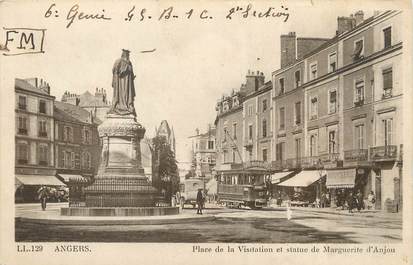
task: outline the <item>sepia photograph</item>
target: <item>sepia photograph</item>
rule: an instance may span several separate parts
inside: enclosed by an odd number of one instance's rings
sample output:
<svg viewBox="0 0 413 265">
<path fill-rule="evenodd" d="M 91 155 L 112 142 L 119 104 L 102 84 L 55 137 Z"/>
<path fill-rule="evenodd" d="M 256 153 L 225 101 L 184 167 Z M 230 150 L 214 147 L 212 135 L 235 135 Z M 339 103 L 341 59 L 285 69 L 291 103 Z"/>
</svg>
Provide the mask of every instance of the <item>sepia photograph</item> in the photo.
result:
<svg viewBox="0 0 413 265">
<path fill-rule="evenodd" d="M 361 254 L 394 256 L 397 264 L 401 264 L 402 248 L 411 241 L 411 166 L 403 161 L 403 148 L 409 161 L 411 113 L 407 112 L 411 73 L 411 35 L 408 24 L 411 15 L 409 3 L 382 6 L 350 4 L 332 8 L 308 1 L 265 1 L 189 2 L 159 1 L 137 2 L 87 1 L 83 3 L 36 1 L 31 2 L 1 1 L 0 6 L 1 20 L 0 57 L 2 118 L 1 122 L 2 148 L 2 203 L 4 225 L 12 224 L 8 233 L 15 252 L 28 255 L 65 252 L 99 253 L 98 248 L 102 243 L 132 243 L 144 248 L 147 243 L 165 243 L 169 247 L 185 246 L 187 256 L 212 252 L 299 254 L 319 251 L 326 255 Z M 404 256 L 405 265 L 412 263 L 410 256 Z"/>
</svg>

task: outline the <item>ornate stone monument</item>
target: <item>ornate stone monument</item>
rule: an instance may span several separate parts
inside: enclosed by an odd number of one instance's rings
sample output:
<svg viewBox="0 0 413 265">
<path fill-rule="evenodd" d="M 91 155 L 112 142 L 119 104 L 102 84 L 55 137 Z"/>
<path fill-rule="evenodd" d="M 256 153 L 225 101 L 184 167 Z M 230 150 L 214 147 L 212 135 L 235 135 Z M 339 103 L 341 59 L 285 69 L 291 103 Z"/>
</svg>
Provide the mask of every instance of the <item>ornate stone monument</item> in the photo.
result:
<svg viewBox="0 0 413 265">
<path fill-rule="evenodd" d="M 134 104 L 135 93 L 133 68 L 129 58 L 129 51 L 123 49 L 121 58 L 115 61 L 113 69 L 113 79 L 112 83 L 113 91 L 113 99 L 111 108 L 107 114 L 107 118 L 98 128 L 99 136 L 102 142 L 102 152 L 100 165 L 94 183 L 85 189 L 86 207 L 77 207 L 62 209 L 62 215 L 161 215 L 178 213 L 178 207 L 155 207 L 155 196 L 157 192 L 145 176 L 141 161 L 141 152 L 140 143 L 145 133 L 145 128 L 137 122 Z"/>
</svg>

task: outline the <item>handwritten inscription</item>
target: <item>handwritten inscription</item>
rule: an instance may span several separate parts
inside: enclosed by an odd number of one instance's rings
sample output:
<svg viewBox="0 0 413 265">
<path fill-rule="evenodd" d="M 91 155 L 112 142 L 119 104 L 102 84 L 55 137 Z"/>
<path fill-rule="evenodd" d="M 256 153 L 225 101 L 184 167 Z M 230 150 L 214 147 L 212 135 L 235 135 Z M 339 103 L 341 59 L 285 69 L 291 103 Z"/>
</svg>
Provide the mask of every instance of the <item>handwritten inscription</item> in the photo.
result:
<svg viewBox="0 0 413 265">
<path fill-rule="evenodd" d="M 44 53 L 43 46 L 45 33 L 45 29 L 23 28 L 4 28 L 6 36 L 5 40 L 6 40 L 3 50 L 5 51 L 2 55 L 9 56 L 27 54 Z"/>
<path fill-rule="evenodd" d="M 139 21 L 173 21 L 197 19 L 207 21 L 212 21 L 215 17 L 213 12 L 207 9 L 198 9 L 192 8 L 184 10 L 179 10 L 173 6 L 169 6 L 158 10 L 150 10 L 146 8 L 140 8 L 134 5 L 128 9 L 123 17 L 113 19 L 121 19 L 126 22 Z M 251 4 L 248 4 L 244 6 L 238 6 L 232 7 L 225 11 L 224 20 L 231 21 L 237 19 L 247 19 L 251 18 L 262 19 L 281 19 L 282 22 L 287 22 L 290 16 L 289 9 L 285 6 L 275 7 L 257 8 Z M 80 4 L 75 4 L 70 9 L 65 12 L 64 18 L 66 21 L 66 28 L 69 28 L 77 22 L 98 21 L 103 21 L 112 20 L 112 18 L 109 13 L 105 9 L 91 10 L 82 10 Z M 56 3 L 52 3 L 44 14 L 44 17 L 48 19 L 60 19 L 60 10 Z"/>
</svg>

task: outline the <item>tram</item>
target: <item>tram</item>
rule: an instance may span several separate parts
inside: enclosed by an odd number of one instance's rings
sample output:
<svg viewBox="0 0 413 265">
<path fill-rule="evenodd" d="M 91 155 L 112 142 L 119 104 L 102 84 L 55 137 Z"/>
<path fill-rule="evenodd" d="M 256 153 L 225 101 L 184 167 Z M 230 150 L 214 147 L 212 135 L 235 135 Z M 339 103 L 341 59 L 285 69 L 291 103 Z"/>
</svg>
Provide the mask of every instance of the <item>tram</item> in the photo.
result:
<svg viewBox="0 0 413 265">
<path fill-rule="evenodd" d="M 244 168 L 240 170 L 228 170 L 219 172 L 217 178 L 218 182 L 217 193 L 219 202 L 224 204 L 228 207 L 238 207 L 246 206 L 252 209 L 259 209 L 267 205 L 268 197 L 268 189 L 266 183 L 269 177 L 269 171 L 265 168 L 249 168 Z"/>
</svg>

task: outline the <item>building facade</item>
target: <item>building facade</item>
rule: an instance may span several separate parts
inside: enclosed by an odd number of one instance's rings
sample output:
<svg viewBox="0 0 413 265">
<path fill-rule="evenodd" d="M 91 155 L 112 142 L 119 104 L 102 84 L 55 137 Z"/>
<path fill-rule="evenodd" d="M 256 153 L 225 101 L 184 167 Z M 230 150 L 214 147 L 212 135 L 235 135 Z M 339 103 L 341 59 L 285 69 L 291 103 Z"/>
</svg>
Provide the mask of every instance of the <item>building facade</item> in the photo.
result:
<svg viewBox="0 0 413 265">
<path fill-rule="evenodd" d="M 195 175 L 197 178 L 201 177 L 207 179 L 211 179 L 213 176 L 213 170 L 216 164 L 216 144 L 215 137 L 216 129 L 212 126 L 208 126 L 208 131 L 204 133 L 199 134 L 199 129 L 196 129 L 196 134 L 190 137 L 192 144 L 192 148 L 191 152 L 192 156 L 192 161 L 194 161 Z"/>
<path fill-rule="evenodd" d="M 376 195 L 376 208 L 395 207 L 401 208 L 402 148 L 402 98 L 403 92 L 400 81 L 402 72 L 401 61 L 402 48 L 400 22 L 401 12 L 391 11 L 377 13 L 372 17 L 365 20 L 360 10 L 353 17 L 339 17 L 337 35 L 309 53 L 273 73 L 274 98 L 275 136 L 276 163 L 275 170 L 321 168 L 327 170 L 326 186 L 332 198 L 331 202 L 334 207 L 336 191 L 349 189 L 360 192 L 366 197 L 372 190 Z"/>
<path fill-rule="evenodd" d="M 16 201 L 33 201 L 37 200 L 37 189 L 42 185 L 47 185 L 58 186 L 65 185 L 55 177 L 56 174 L 53 142 L 54 138 L 54 108 L 53 108 L 55 97 L 50 95 L 50 88 L 49 84 L 38 78 L 32 78 L 30 79 L 15 79 L 15 122 L 16 126 L 15 131 L 15 163 Z"/>
<path fill-rule="evenodd" d="M 55 102 L 54 111 L 54 116 L 55 124 L 54 128 L 55 132 L 54 144 L 55 148 L 55 162 L 57 173 L 66 181 L 73 178 L 93 177 L 97 172 L 100 160 L 101 149 L 99 142 L 99 137 L 97 127 L 101 122 L 88 111 L 78 106 L 67 103 L 59 102 Z"/>
<path fill-rule="evenodd" d="M 350 16 L 337 18 L 337 32 L 331 39 L 309 38 L 298 38 L 294 32 L 281 36 L 280 68 L 272 73 L 272 81 L 265 83 L 261 74 L 256 75 L 249 73 L 246 82 L 239 91 L 218 100 L 216 126 L 217 170 L 222 174 L 238 171 L 246 172 L 248 161 L 258 162 L 271 173 L 272 183 L 280 187 L 295 188 L 293 193 L 306 187 L 313 187 L 312 201 L 328 198 L 330 206 L 340 205 L 351 192 L 359 192 L 365 200 L 372 191 L 376 196 L 375 208 L 392 211 L 402 208 L 402 167 L 403 163 L 402 106 L 403 93 L 402 80 L 402 60 L 401 11 L 375 12 L 372 17 L 365 19 L 362 10 Z M 225 183 L 233 184 L 231 176 Z"/>
</svg>

